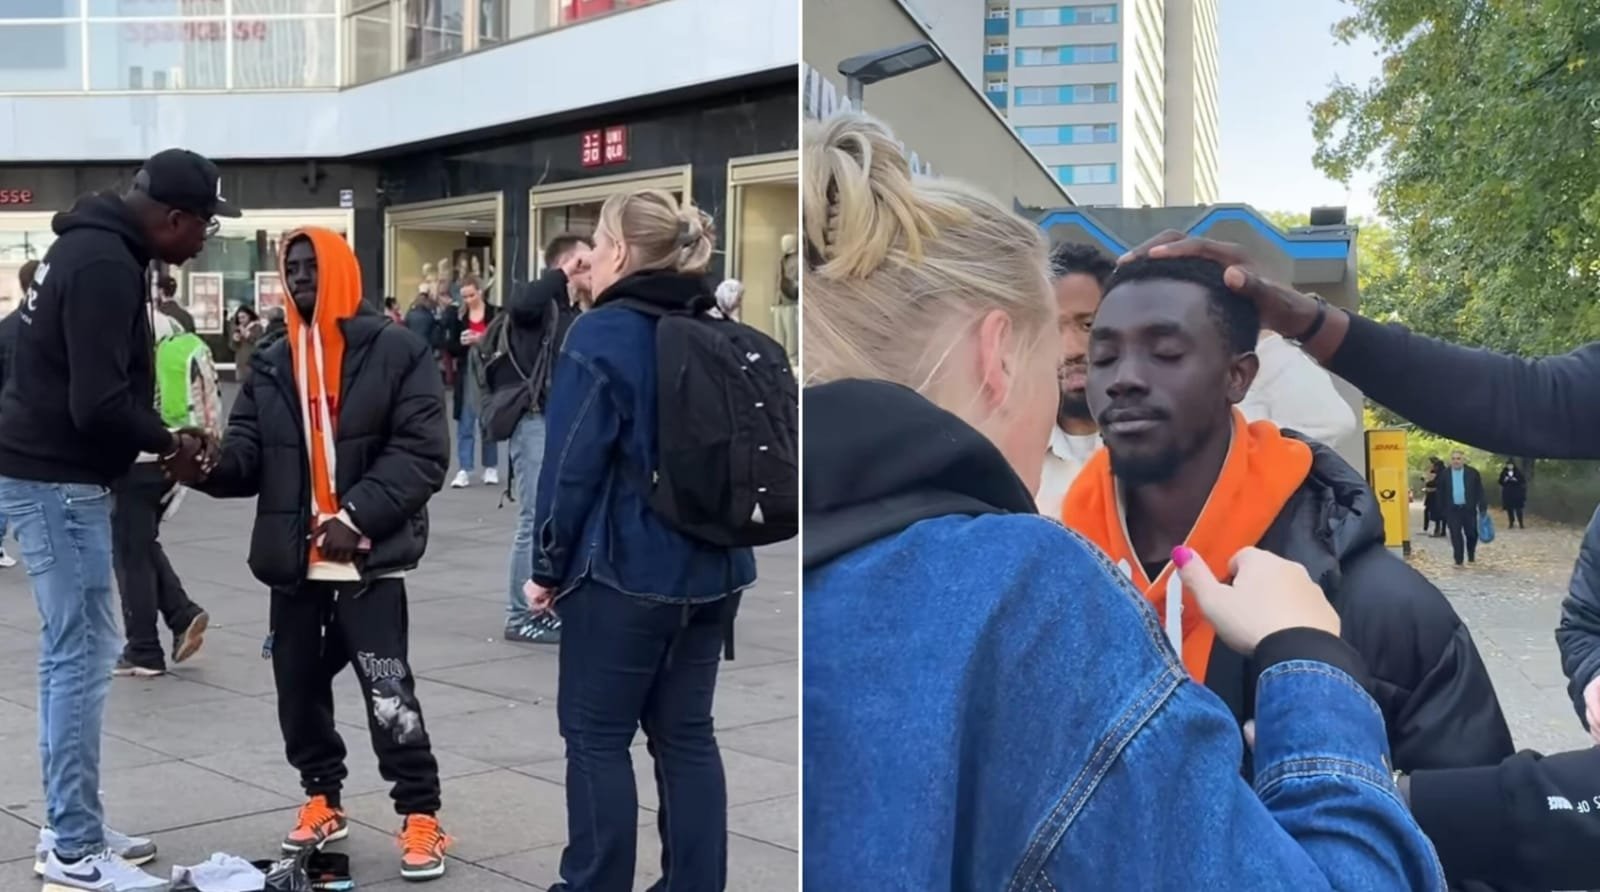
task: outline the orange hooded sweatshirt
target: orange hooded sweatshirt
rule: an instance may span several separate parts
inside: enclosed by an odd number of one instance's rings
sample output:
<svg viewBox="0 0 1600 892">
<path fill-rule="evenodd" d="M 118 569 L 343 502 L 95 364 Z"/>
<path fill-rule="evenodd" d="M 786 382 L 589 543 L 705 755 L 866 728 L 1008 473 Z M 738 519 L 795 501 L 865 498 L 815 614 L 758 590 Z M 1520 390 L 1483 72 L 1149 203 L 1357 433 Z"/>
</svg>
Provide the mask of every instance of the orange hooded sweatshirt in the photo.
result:
<svg viewBox="0 0 1600 892">
<path fill-rule="evenodd" d="M 279 272 L 285 282 L 289 281 L 284 266 L 290 243 L 302 237 L 310 239 L 317 259 L 317 291 L 314 318 L 307 322 L 292 301 L 285 309 L 286 334 L 291 356 L 293 376 L 299 393 L 303 428 L 306 434 L 311 486 L 312 528 L 335 516 L 355 530 L 347 515 L 342 514 L 336 484 L 336 437 L 345 342 L 340 322 L 357 314 L 361 306 L 362 288 L 359 267 L 348 242 L 340 235 L 324 228 L 308 227 L 287 233 L 280 243 Z M 353 565 L 330 562 L 321 556 L 317 539 L 310 543 L 308 580 L 357 581 L 361 576 Z"/>
</svg>

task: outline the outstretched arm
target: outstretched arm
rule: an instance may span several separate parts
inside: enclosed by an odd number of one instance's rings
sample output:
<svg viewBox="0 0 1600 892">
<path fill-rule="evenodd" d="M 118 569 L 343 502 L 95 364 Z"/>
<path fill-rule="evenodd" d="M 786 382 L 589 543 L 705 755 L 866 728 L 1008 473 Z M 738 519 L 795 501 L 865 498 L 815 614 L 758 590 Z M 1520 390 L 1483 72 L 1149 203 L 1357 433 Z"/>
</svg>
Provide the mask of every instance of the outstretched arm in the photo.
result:
<svg viewBox="0 0 1600 892">
<path fill-rule="evenodd" d="M 243 385 L 235 401 L 221 445 L 221 454 L 217 465 L 206 478 L 190 487 L 217 498 L 248 498 L 258 495 L 260 483 L 260 456 L 261 448 L 260 429 L 254 392 L 258 376 L 249 376 Z"/>
</svg>

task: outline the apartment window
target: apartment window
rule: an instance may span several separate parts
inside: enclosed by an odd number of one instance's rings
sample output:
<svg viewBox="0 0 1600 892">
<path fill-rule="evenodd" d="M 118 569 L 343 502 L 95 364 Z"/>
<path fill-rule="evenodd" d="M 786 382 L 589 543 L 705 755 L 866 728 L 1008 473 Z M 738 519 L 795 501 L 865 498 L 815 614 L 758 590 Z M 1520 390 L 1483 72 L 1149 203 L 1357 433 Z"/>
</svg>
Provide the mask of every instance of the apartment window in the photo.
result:
<svg viewBox="0 0 1600 892">
<path fill-rule="evenodd" d="M 1113 24 L 1117 22 L 1117 4 L 1072 5 L 1050 8 L 1028 9 L 1020 9 L 1016 11 L 1016 24 L 1020 27 L 1045 27 L 1102 24 Z"/>
<path fill-rule="evenodd" d="M 1117 84 L 1076 84 L 1066 85 L 1016 88 L 1015 104 L 1019 106 L 1035 106 L 1113 103 L 1117 101 Z"/>
<path fill-rule="evenodd" d="M 1112 63 L 1117 62 L 1117 48 L 1115 44 L 1084 44 L 1047 47 L 1026 47 L 1016 49 L 1016 63 L 1020 66 L 1064 65 L 1083 64 Z"/>
<path fill-rule="evenodd" d="M 1062 165 L 1055 168 L 1057 178 L 1063 185 L 1104 185 L 1116 183 L 1117 165 L 1113 163 L 1099 164 Z"/>
<path fill-rule="evenodd" d="M 1102 144 L 1116 143 L 1117 124 L 1082 124 L 1059 126 L 1027 126 L 1018 128 L 1018 134 L 1027 144 L 1037 146 Z"/>
<path fill-rule="evenodd" d="M 346 23 L 347 54 L 351 82 L 360 83 L 387 75 L 394 70 L 395 49 L 393 4 L 391 0 L 352 0 L 352 8 Z"/>
</svg>

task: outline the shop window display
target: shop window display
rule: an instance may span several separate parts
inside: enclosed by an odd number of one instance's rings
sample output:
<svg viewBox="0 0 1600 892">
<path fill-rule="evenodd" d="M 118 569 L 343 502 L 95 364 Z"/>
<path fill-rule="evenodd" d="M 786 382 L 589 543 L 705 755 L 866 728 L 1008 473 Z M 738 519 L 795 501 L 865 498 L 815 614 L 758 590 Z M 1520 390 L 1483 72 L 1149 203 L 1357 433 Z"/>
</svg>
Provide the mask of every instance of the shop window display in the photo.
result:
<svg viewBox="0 0 1600 892">
<path fill-rule="evenodd" d="M 798 355 L 798 262 L 796 229 L 798 216 L 798 187 L 794 181 L 740 183 L 731 191 L 737 206 L 735 231 L 728 235 L 734 261 L 728 275 L 741 281 L 745 288 L 742 321 L 774 337 L 793 358 Z"/>
<path fill-rule="evenodd" d="M 19 305 L 21 298 L 18 276 L 21 266 L 28 261 L 42 259 L 55 237 L 46 220 L 38 229 L 0 230 L 0 316 L 8 314 Z"/>
</svg>

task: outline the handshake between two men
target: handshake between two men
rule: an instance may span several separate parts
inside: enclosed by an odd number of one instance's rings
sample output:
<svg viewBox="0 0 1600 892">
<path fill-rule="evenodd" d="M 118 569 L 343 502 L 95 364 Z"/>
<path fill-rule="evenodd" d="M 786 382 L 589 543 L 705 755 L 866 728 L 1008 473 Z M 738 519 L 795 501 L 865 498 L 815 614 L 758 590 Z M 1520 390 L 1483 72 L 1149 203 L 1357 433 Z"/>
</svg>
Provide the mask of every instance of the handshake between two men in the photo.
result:
<svg viewBox="0 0 1600 892">
<path fill-rule="evenodd" d="M 185 427 L 174 432 L 168 451 L 159 456 L 160 466 L 169 479 L 184 485 L 191 485 L 203 481 L 215 468 L 221 456 L 221 446 L 219 438 L 208 430 L 196 427 Z"/>
</svg>

